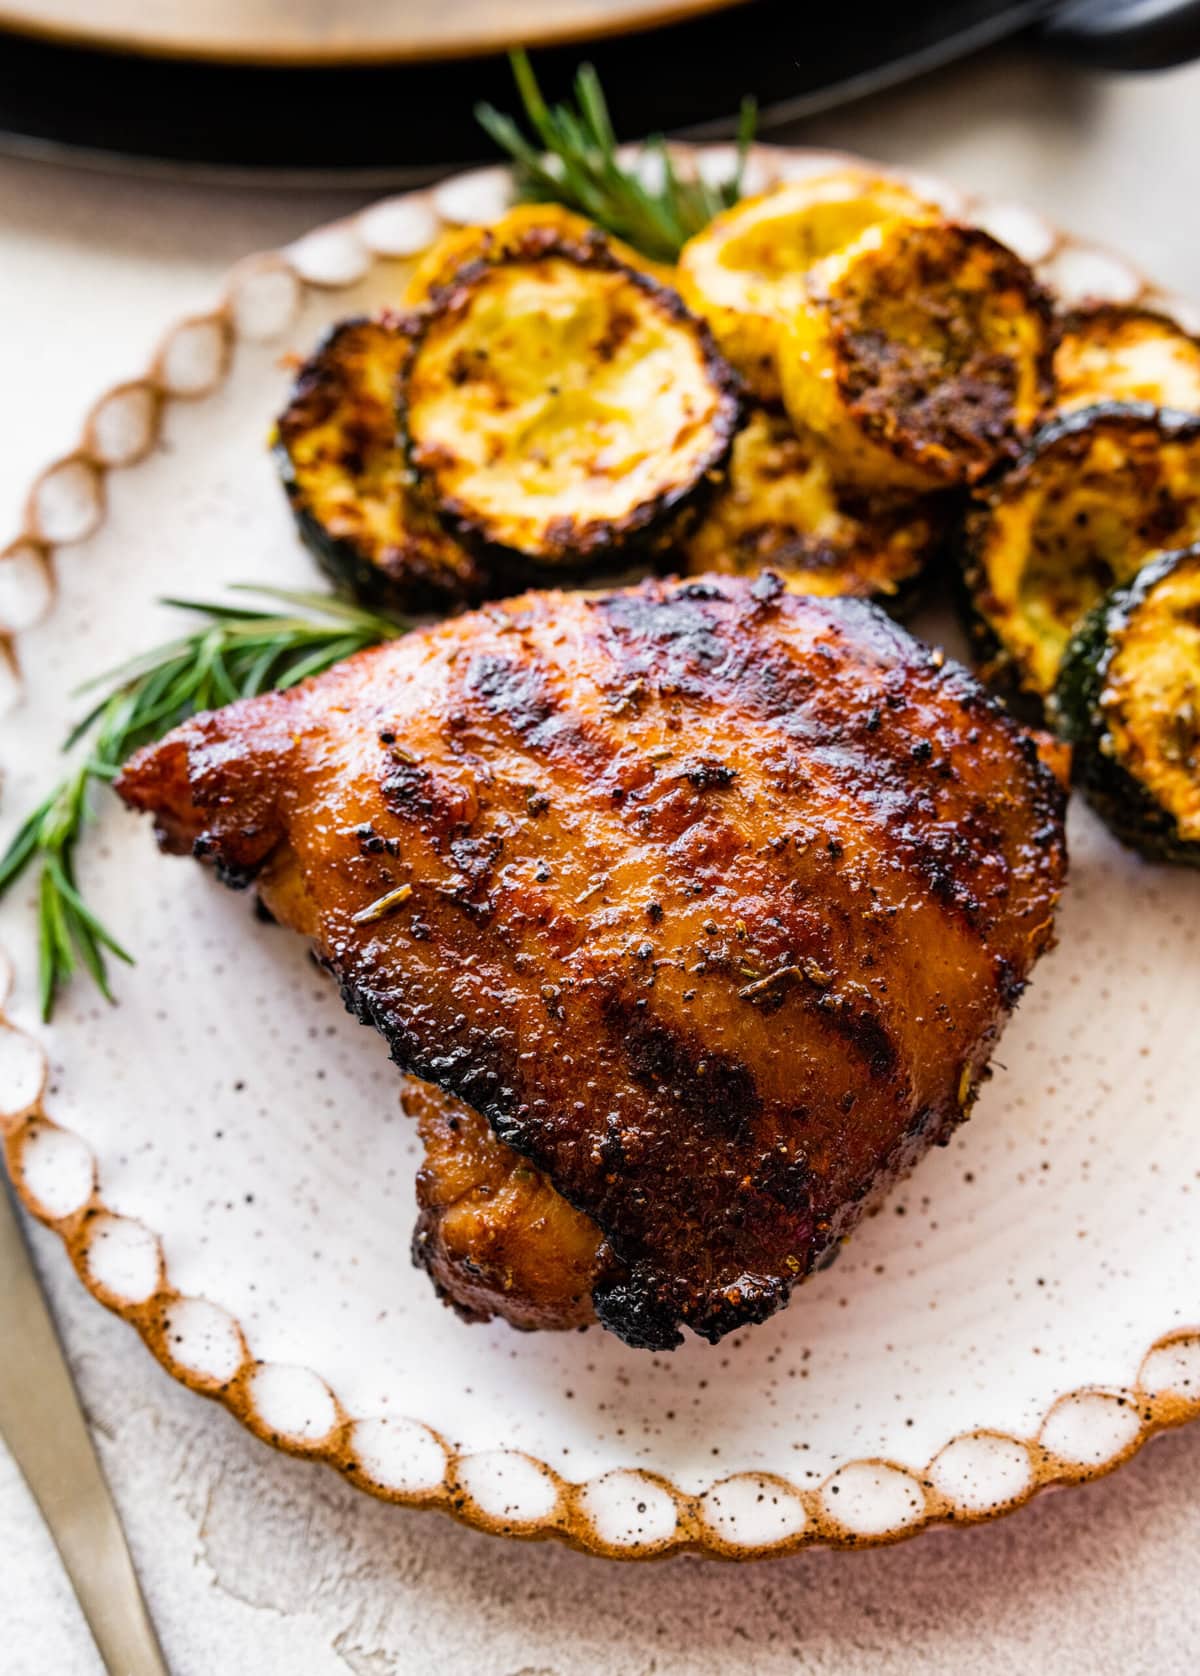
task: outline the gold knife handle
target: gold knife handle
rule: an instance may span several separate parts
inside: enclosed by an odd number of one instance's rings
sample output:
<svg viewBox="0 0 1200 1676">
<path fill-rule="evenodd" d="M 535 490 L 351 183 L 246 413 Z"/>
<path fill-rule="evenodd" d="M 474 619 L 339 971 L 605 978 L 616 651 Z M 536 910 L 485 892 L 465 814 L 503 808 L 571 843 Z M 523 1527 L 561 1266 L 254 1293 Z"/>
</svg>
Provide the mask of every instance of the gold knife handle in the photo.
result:
<svg viewBox="0 0 1200 1676">
<path fill-rule="evenodd" d="M 60 1554 L 109 1676 L 169 1676 L 146 1608 L 116 1509 L 99 1463 L 64 1355 L 5 1181 L 0 1187 L 0 1356 L 0 1431 L 42 1512 Z"/>
</svg>

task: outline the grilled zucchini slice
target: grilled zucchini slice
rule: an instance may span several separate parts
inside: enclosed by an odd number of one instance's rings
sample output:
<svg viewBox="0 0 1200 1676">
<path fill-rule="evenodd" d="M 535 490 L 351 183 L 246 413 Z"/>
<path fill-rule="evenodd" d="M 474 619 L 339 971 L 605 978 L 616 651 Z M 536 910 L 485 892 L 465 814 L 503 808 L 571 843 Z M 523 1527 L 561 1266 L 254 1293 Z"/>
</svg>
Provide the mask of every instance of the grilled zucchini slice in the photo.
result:
<svg viewBox="0 0 1200 1676">
<path fill-rule="evenodd" d="M 1153 558 L 1130 582 L 1116 587 L 1084 620 L 1069 644 L 1056 687 L 1053 709 L 1059 729 L 1074 747 L 1075 775 L 1111 829 L 1125 843 L 1150 857 L 1200 866 L 1200 545 Z"/>
<path fill-rule="evenodd" d="M 1002 460 L 1014 457 L 1049 396 L 1052 327 L 1049 303 L 1032 272 L 1022 260 L 980 229 L 929 219 L 889 222 L 870 228 L 848 249 L 811 270 L 805 297 L 780 343 L 779 365 L 785 403 L 797 427 L 813 429 L 825 439 L 837 475 L 869 486 L 926 490 L 975 482 Z"/>
<path fill-rule="evenodd" d="M 1068 415 L 1043 427 L 1020 464 L 999 482 L 986 502 L 967 519 L 965 578 L 972 626 L 985 671 L 1044 701 L 1052 693 L 1066 646 L 1076 626 L 1114 584 L 1128 583 L 1152 554 L 1186 545 L 1200 537 L 1200 418 L 1137 404 L 1107 404 Z"/>
<path fill-rule="evenodd" d="M 400 367 L 410 348 L 407 336 L 394 319 L 351 318 L 334 326 L 300 370 L 288 404 L 275 425 L 274 456 L 302 538 L 327 576 L 365 602 L 401 610 L 435 608 L 478 598 L 488 591 L 486 570 L 443 527 L 418 498 L 397 439 L 395 396 Z"/>
<path fill-rule="evenodd" d="M 1189 412 L 1200 412 L 1200 342 L 1165 314 L 1135 306 L 1099 304 L 1070 313 L 1063 323 L 1054 359 L 1055 406 L 1063 412 L 1108 401 L 1138 401 Z"/>
<path fill-rule="evenodd" d="M 722 350 L 756 396 L 766 402 L 778 402 L 782 391 L 775 357 L 782 328 L 804 299 L 804 276 L 813 265 L 852 244 L 869 226 L 894 217 L 913 217 L 934 212 L 905 186 L 862 169 L 849 168 L 779 186 L 731 207 L 685 245 L 679 259 L 677 285 L 688 306 L 707 319 Z"/>
<path fill-rule="evenodd" d="M 424 254 L 411 272 L 405 291 L 405 306 L 414 307 L 426 303 L 436 290 L 450 282 L 461 267 L 482 257 L 494 256 L 523 246 L 532 232 L 573 242 L 592 237 L 603 237 L 620 261 L 669 285 L 675 284 L 675 269 L 650 260 L 629 246 L 600 230 L 583 216 L 555 203 L 534 203 L 514 206 L 493 224 L 447 229 Z"/>
<path fill-rule="evenodd" d="M 712 572 L 754 574 L 766 566 L 778 572 L 793 591 L 810 594 L 876 597 L 894 606 L 907 602 L 924 567 L 939 545 L 946 518 L 940 504 L 930 497 L 866 496 L 833 483 L 823 448 L 815 437 L 798 435 L 787 416 L 759 408 L 734 441 L 727 484 L 718 493 L 705 518 L 682 547 L 688 574 Z"/>
<path fill-rule="evenodd" d="M 401 379 L 401 413 L 411 461 L 429 498 L 460 538 L 512 567 L 583 567 L 617 554 L 660 547 L 677 533 L 681 517 L 710 486 L 725 461 L 741 414 L 735 378 L 718 354 L 706 327 L 687 312 L 676 294 L 620 262 L 602 239 L 551 242 L 535 232 L 521 245 L 468 264 L 413 321 L 413 346 Z"/>
</svg>

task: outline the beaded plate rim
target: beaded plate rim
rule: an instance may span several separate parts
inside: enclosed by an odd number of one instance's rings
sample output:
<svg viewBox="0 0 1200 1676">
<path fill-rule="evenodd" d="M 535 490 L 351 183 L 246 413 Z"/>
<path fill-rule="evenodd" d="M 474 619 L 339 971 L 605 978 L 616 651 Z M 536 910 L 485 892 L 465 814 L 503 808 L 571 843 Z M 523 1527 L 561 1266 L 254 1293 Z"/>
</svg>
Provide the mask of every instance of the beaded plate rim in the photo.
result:
<svg viewBox="0 0 1200 1676">
<path fill-rule="evenodd" d="M 1153 1340 L 1131 1387 L 1081 1387 L 1057 1397 L 1031 1437 L 973 1430 L 951 1437 L 920 1471 L 877 1457 L 845 1461 L 814 1489 L 762 1471 L 733 1474 L 692 1495 L 658 1473 L 631 1466 L 575 1483 L 523 1451 L 459 1452 L 424 1422 L 353 1417 L 315 1372 L 255 1360 L 239 1322 L 213 1301 L 183 1295 L 171 1284 L 158 1236 L 141 1222 L 116 1214 L 104 1201 L 96 1160 L 84 1141 L 56 1123 L 45 1106 L 49 1064 L 42 1046 L 0 1013 L 0 1126 L 8 1171 L 26 1209 L 59 1236 L 80 1279 L 94 1297 L 133 1326 L 167 1373 L 190 1389 L 218 1401 L 251 1431 L 278 1450 L 329 1464 L 366 1492 L 403 1505 L 437 1508 L 488 1533 L 526 1539 L 555 1538 L 589 1553 L 632 1560 L 688 1551 L 735 1560 L 777 1556 L 805 1546 L 872 1547 L 901 1540 L 933 1526 L 976 1524 L 1011 1512 L 1045 1488 L 1086 1483 L 1125 1463 L 1155 1434 L 1200 1417 L 1200 1331 L 1173 1331 Z M 230 270 L 212 310 L 182 318 L 167 330 L 142 375 L 110 386 L 88 410 L 76 445 L 38 472 L 27 495 L 20 531 L 0 552 L 0 667 L 19 691 L 19 634 L 54 607 L 54 552 L 93 536 L 105 520 L 105 477 L 135 467 L 150 454 L 169 404 L 204 400 L 220 388 L 240 341 L 269 341 L 286 330 L 309 290 L 343 290 L 361 281 L 373 264 L 416 257 L 447 226 L 486 222 L 500 212 L 512 193 L 508 170 L 498 167 L 453 176 L 433 187 L 385 199 L 309 233 L 285 248 L 248 257 Z M 853 166 L 898 178 L 1016 247 L 1064 303 L 1092 296 L 1161 308 L 1196 330 L 1195 309 L 1155 288 L 1125 259 L 1061 233 L 1021 205 L 974 198 L 923 175 L 876 165 L 845 153 L 758 145 L 747 159 L 751 189 L 831 168 Z M 78 1183 L 77 1202 L 65 1207 L 39 1198 L 31 1148 L 58 1148 L 58 1165 Z M 767 1542 L 737 1538 L 747 1499 L 756 1508 L 769 1500 L 779 1535 Z M 729 168 L 730 146 L 673 147 L 682 166 L 718 173 Z M 121 1250 L 126 1273 L 141 1273 L 140 1296 L 114 1288 L 99 1255 Z M 203 1366 L 179 1360 L 177 1328 L 184 1317 L 209 1351 Z M 855 1521 L 855 1506 L 882 1500 L 891 1517 Z M 0 949 L 0 1010 L 11 987 L 12 968 Z"/>
</svg>

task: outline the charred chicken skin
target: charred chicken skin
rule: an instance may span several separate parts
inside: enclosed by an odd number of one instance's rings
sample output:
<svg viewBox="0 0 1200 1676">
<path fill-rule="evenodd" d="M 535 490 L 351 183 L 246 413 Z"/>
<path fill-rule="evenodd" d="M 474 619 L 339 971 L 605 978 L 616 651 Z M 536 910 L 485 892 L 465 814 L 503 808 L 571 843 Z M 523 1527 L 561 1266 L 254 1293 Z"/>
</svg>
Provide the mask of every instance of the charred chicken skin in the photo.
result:
<svg viewBox="0 0 1200 1676">
<path fill-rule="evenodd" d="M 603 595 L 532 593 L 366 652 L 299 686 L 192 719 L 130 761 L 118 784 L 128 804 L 154 814 L 162 845 L 213 862 L 228 884 L 255 884 L 269 910 L 310 938 L 354 1013 L 383 1032 L 398 1063 L 483 1118 L 507 1155 L 483 1147 L 482 1170 L 527 1164 L 581 1219 L 568 1243 L 579 1270 L 549 1312 L 561 1311 L 586 1281 L 597 1319 L 634 1346 L 672 1348 L 686 1325 L 710 1340 L 770 1315 L 860 1218 L 866 1205 L 966 1115 L 999 1031 L 1050 936 L 1065 865 L 1062 792 L 1034 745 L 966 672 L 923 647 L 867 602 L 794 596 L 771 575 L 649 582 Z M 437 1134 L 423 1208 L 433 1277 L 472 1314 L 502 1312 L 503 1279 L 471 1298 L 458 1257 L 480 1249 L 479 1229 L 446 1221 L 486 1179 L 448 1182 L 454 1150 Z M 509 1235 L 543 1241 L 551 1198 L 514 1208 Z"/>
</svg>

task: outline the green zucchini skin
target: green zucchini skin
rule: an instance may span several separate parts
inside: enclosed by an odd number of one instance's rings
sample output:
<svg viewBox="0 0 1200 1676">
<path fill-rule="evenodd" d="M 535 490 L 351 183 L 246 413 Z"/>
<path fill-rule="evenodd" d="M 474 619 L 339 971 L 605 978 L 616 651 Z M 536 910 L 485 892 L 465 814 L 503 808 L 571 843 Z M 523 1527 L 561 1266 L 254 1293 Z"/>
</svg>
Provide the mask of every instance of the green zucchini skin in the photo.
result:
<svg viewBox="0 0 1200 1676">
<path fill-rule="evenodd" d="M 1162 582 L 1185 566 L 1200 569 L 1200 543 L 1181 550 L 1159 554 L 1143 566 L 1132 581 L 1113 588 L 1083 620 L 1069 642 L 1049 708 L 1056 730 L 1073 748 L 1073 778 L 1117 839 L 1150 860 L 1200 867 L 1200 842 L 1181 836 L 1176 818 L 1119 756 L 1103 702 L 1113 660 L 1137 613 L 1144 608 Z"/>
<path fill-rule="evenodd" d="M 977 669 L 1021 719 L 1035 725 L 1044 720 L 1054 683 L 1035 682 L 999 629 L 988 563 L 988 544 L 993 539 L 997 513 L 1036 488 L 1038 477 L 1061 475 L 1064 494 L 1069 495 L 1072 475 L 1086 459 L 1092 437 L 1128 438 L 1131 449 L 1155 436 L 1161 445 L 1195 446 L 1200 454 L 1200 415 L 1156 407 L 1146 402 L 1104 402 L 1058 415 L 1039 428 L 1016 463 L 977 490 L 963 522 L 952 592 L 970 641 Z M 1144 505 L 1133 507 L 1144 526 L 1145 550 L 1131 554 L 1131 570 L 1141 556 L 1179 546 L 1200 534 L 1200 478 L 1191 507 L 1165 493 L 1159 485 L 1146 485 Z"/>
</svg>

